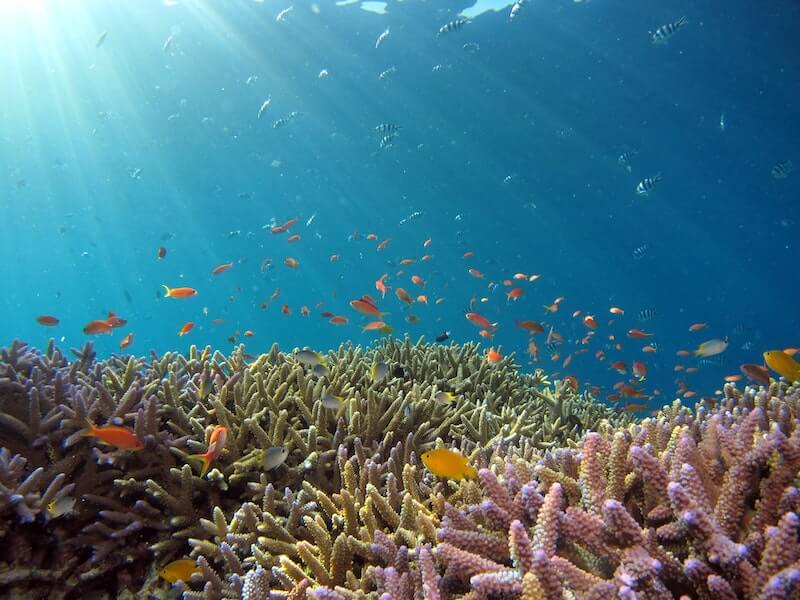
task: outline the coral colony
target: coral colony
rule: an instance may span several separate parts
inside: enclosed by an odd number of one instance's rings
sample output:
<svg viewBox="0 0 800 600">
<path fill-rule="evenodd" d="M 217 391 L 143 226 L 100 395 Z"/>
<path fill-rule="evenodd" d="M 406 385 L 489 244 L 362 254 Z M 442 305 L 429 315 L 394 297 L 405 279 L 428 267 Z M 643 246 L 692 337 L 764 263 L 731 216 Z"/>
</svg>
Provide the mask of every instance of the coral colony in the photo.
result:
<svg viewBox="0 0 800 600">
<path fill-rule="evenodd" d="M 704 400 L 691 410 L 677 402 L 641 422 L 577 392 L 570 381 L 549 381 L 544 373 L 521 374 L 510 356 L 490 366 L 474 344 L 442 346 L 391 339 L 368 349 L 346 345 L 324 356 L 309 351 L 249 356 L 239 347 L 229 358 L 208 349 L 143 358 L 117 356 L 98 362 L 90 344 L 68 356 L 51 344 L 43 353 L 16 342 L 0 354 L 0 596 L 16 598 L 147 598 L 296 600 L 603 599 L 797 599 L 800 588 L 799 502 L 800 432 L 797 425 L 800 387 L 776 379 L 763 388 L 725 386 L 716 406 Z"/>
</svg>

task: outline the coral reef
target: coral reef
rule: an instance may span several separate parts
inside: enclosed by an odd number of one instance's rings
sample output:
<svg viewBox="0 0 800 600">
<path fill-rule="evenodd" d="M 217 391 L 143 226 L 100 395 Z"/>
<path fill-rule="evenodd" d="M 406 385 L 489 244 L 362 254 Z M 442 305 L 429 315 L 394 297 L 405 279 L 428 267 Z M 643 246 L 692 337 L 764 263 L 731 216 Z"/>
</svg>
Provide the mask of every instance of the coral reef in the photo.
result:
<svg viewBox="0 0 800 600">
<path fill-rule="evenodd" d="M 158 578 L 158 570 L 171 560 L 193 556 L 201 572 L 185 585 L 185 597 L 257 597 L 267 587 L 299 597 L 304 589 L 338 588 L 367 593 L 381 578 L 374 565 L 386 552 L 413 552 L 421 543 L 433 544 L 448 499 L 476 500 L 479 488 L 427 480 L 417 456 L 436 445 L 458 448 L 480 466 L 500 447 L 534 450 L 576 445 L 583 431 L 607 429 L 631 420 L 558 381 L 551 384 L 542 373 L 522 375 L 510 357 L 490 367 L 473 344 L 445 346 L 390 340 L 369 349 L 345 345 L 327 356 L 328 367 L 322 375 L 276 348 L 252 358 L 239 347 L 228 357 L 207 349 L 146 359 L 118 356 L 98 362 L 91 345 L 73 351 L 71 360 L 51 343 L 42 353 L 17 342 L 0 353 L 0 532 L 5 542 L 0 553 L 0 593 L 33 597 L 80 597 L 95 589 L 116 597 L 163 593 L 169 587 Z M 85 435 L 88 423 L 128 428 L 143 443 L 142 451 L 113 448 Z M 227 441 L 204 478 L 188 456 L 206 451 L 211 431 L 221 425 L 227 429 Z M 384 360 L 393 371 L 384 381 L 372 381 L 370 364 Z M 265 452 L 271 448 L 285 449 L 286 461 L 273 468 L 265 464 Z M 321 400 L 330 393 L 345 399 L 337 410 L 328 408 Z M 454 401 L 444 405 L 433 399 L 437 391 L 452 391 Z"/>
<path fill-rule="evenodd" d="M 533 599 L 792 598 L 800 594 L 799 387 L 774 380 L 767 389 L 726 387 L 718 404 L 686 408 L 677 401 L 641 423 L 576 392 L 569 383 L 518 372 L 512 356 L 491 367 L 473 344 L 445 346 L 391 339 L 369 349 L 345 345 L 325 357 L 322 369 L 276 349 L 254 357 L 240 347 L 227 357 L 208 348 L 147 359 L 117 356 L 98 362 L 90 344 L 67 357 L 51 343 L 42 353 L 17 342 L 0 354 L 0 596 L 33 598 L 138 597 L 200 599 L 323 600 L 432 600 L 500 597 Z M 459 450 L 478 470 L 477 480 L 440 479 L 423 467 L 420 454 L 437 446 Z M 114 426 L 141 441 L 141 450 L 118 449 L 86 435 L 88 423 Z M 158 572 L 172 560 L 195 559 L 198 571 L 187 581 L 169 585 Z M 192 456 L 210 450 L 211 466 L 204 476 Z M 389 376 L 375 379 L 369 366 L 385 362 Z M 221 449 L 212 444 L 224 427 Z"/>
</svg>

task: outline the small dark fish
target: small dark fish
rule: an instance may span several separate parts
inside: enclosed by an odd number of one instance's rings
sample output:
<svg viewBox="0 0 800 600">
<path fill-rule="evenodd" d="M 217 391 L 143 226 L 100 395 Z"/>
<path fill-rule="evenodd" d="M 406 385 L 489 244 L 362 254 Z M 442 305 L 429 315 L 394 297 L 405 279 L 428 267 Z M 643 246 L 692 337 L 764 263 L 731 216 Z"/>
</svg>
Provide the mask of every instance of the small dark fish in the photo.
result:
<svg viewBox="0 0 800 600">
<path fill-rule="evenodd" d="M 411 375 L 410 371 L 405 367 L 401 365 L 397 365 L 399 366 L 394 367 L 392 371 L 392 376 L 396 378 L 405 379 L 410 379 Z"/>
<path fill-rule="evenodd" d="M 791 173 L 793 169 L 793 165 L 791 160 L 787 160 L 782 162 L 775 165 L 771 170 L 771 174 L 773 178 L 778 179 L 785 179 Z"/>
<path fill-rule="evenodd" d="M 436 343 L 442 343 L 449 339 L 450 333 L 449 331 L 444 331 L 435 338 Z"/>
</svg>

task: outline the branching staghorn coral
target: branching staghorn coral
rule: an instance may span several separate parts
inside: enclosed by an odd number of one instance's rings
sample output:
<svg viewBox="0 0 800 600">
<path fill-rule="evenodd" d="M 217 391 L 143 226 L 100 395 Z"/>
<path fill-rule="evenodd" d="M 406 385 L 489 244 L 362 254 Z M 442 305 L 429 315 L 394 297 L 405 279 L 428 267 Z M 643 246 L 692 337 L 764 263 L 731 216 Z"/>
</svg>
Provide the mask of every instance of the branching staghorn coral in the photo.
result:
<svg viewBox="0 0 800 600">
<path fill-rule="evenodd" d="M 490 369 L 474 345 L 448 347 L 391 340 L 369 350 L 347 345 L 328 355 L 329 372 L 322 378 L 276 348 L 251 360 L 240 346 L 229 356 L 191 348 L 187 356 L 172 353 L 148 359 L 117 356 L 98 362 L 90 344 L 74 352 L 70 361 L 52 343 L 41 353 L 17 342 L 0 353 L 0 508 L 6 520 L 0 532 L 17 550 L 0 553 L 0 591 L 61 596 L 102 589 L 116 595 L 135 588 L 144 594 L 158 589 L 157 570 L 169 560 L 196 555 L 202 573 L 186 586 L 207 597 L 236 596 L 243 589 L 245 573 L 233 568 L 232 556 L 241 556 L 242 569 L 269 568 L 273 595 L 282 589 L 297 595 L 308 586 L 334 585 L 349 590 L 372 590 L 372 537 L 385 533 L 393 545 L 413 551 L 420 542 L 433 542 L 435 528 L 444 509 L 445 484 L 425 485 L 416 456 L 438 443 L 461 449 L 480 464 L 497 447 L 517 444 L 531 451 L 577 438 L 582 429 L 630 419 L 558 385 L 553 392 L 543 375 L 519 375 L 509 357 Z M 84 436 L 88 423 L 129 427 L 145 446 L 136 452 L 112 448 Z M 227 427 L 227 442 L 204 478 L 188 456 L 206 451 L 214 427 Z M 368 367 L 377 359 L 402 370 L 404 376 L 373 382 Z M 287 462 L 267 471 L 264 462 L 265 449 L 286 447 Z M 339 410 L 327 409 L 320 400 L 329 393 L 345 398 Z M 457 401 L 442 406 L 432 398 L 440 390 L 452 391 Z M 48 511 L 49 503 L 75 498 L 73 509 Z M 554 406 L 565 419 L 552 427 Z M 49 576 L 44 566 L 59 565 Z"/>
<path fill-rule="evenodd" d="M 570 595 L 581 598 L 671 598 L 686 595 L 693 598 L 793 598 L 800 592 L 800 557 L 797 478 L 800 467 L 800 428 L 796 427 L 800 389 L 774 383 L 769 390 L 739 392 L 727 385 L 721 406 L 711 409 L 702 405 L 692 412 L 676 402 L 653 419 L 615 431 L 587 434 L 579 451 L 568 449 L 549 452 L 535 461 L 520 460 L 513 449 L 504 457 L 494 456 L 492 468 L 479 472 L 484 500 L 443 519 L 434 553 L 445 568 L 436 592 L 442 595 L 464 594 L 470 598 L 499 595 L 555 600 Z"/>
</svg>

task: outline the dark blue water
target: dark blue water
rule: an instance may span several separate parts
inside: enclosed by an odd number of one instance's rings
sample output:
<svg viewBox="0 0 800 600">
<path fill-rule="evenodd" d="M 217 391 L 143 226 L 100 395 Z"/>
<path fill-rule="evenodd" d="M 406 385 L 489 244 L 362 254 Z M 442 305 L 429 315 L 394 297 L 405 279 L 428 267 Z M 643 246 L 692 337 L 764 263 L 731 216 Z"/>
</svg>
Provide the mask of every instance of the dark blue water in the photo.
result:
<svg viewBox="0 0 800 600">
<path fill-rule="evenodd" d="M 184 350 L 192 343 L 230 349 L 229 335 L 254 354 L 271 346 L 329 349 L 345 341 L 367 344 L 378 336 L 359 330 L 366 320 L 348 306 L 386 272 L 392 290 L 379 305 L 397 335 L 432 337 L 447 329 L 455 341 L 476 340 L 518 353 L 517 363 L 571 374 L 609 390 L 622 377 L 609 370 L 609 362 L 643 360 L 650 368 L 644 391 L 663 390 L 651 407 L 675 396 L 675 364 L 701 367 L 682 380 L 700 395 L 709 395 L 743 362 L 759 362 L 762 351 L 800 344 L 797 262 L 799 172 L 777 181 L 769 169 L 787 159 L 798 165 L 798 3 L 761 4 L 533 1 L 510 23 L 509 8 L 481 15 L 459 31 L 437 38 L 436 30 L 469 4 L 422 2 L 390 3 L 384 16 L 346 5 L 297 3 L 282 23 L 274 18 L 290 2 L 125 2 L 5 2 L 1 10 L 0 108 L 2 235 L 0 239 L 0 343 L 19 338 L 40 346 L 51 336 L 73 347 L 87 341 L 83 325 L 114 310 L 129 322 L 110 336 L 94 336 L 100 354 L 115 353 L 124 334 L 134 332 L 133 352 Z M 567 339 L 552 362 L 539 335 L 540 363 L 528 365 L 527 334 L 513 326 L 516 319 L 544 321 Z M 728 336 L 731 344 L 716 366 L 674 356 L 708 339 Z M 506 301 L 502 280 L 518 272 L 542 275 L 515 304 Z M 464 316 L 473 297 L 475 311 L 500 324 L 495 340 L 483 340 Z M 690 22 L 664 46 L 651 45 L 649 31 L 685 15 Z M 387 122 L 403 126 L 392 147 L 381 151 L 375 126 Z M 161 285 L 197 287 L 199 296 L 185 300 L 161 299 Z M 297 216 L 295 244 L 262 228 Z M 404 306 L 392 294 L 397 287 L 429 296 L 429 305 Z M 588 332 L 574 311 L 593 314 L 600 325 L 588 346 L 577 343 Z M 661 172 L 663 180 L 648 198 L 635 195 L 636 183 Z M 624 333 L 635 326 L 656 334 L 650 341 L 631 341 Z M 347 326 L 333 326 L 318 314 L 327 310 L 349 318 Z M 34 319 L 44 313 L 61 319 L 56 328 L 43 328 Z M 558 296 L 566 297 L 556 315 L 546 315 L 542 307 Z M 622 151 L 634 151 L 630 173 L 616 162 Z M 428 253 L 435 258 L 404 268 L 398 261 Z M 627 313 L 609 326 L 609 306 L 621 306 Z M 214 278 L 210 269 L 232 260 L 233 269 Z M 273 129 L 273 121 L 300 112 L 285 128 Z M 657 316 L 641 324 L 635 315 L 650 308 Z M 375 39 L 388 26 L 392 35 L 376 50 Z M 181 339 L 176 332 L 189 320 L 196 328 Z M 290 255 L 301 263 L 295 271 L 281 264 Z M 394 65 L 398 72 L 383 82 L 377 75 Z M 411 273 L 428 281 L 422 290 L 409 281 Z M 710 324 L 700 333 L 686 331 L 696 321 Z M 257 111 L 269 96 L 273 102 L 259 121 Z M 655 342 L 658 353 L 641 353 L 646 342 Z M 486 273 L 482 281 L 468 275 L 468 267 Z M 481 48 L 473 54 L 461 47 L 472 41 Z M 379 253 L 375 245 L 388 237 L 392 243 Z M 259 308 L 280 287 L 278 300 Z M 265 257 L 275 265 L 261 272 Z"/>
</svg>

